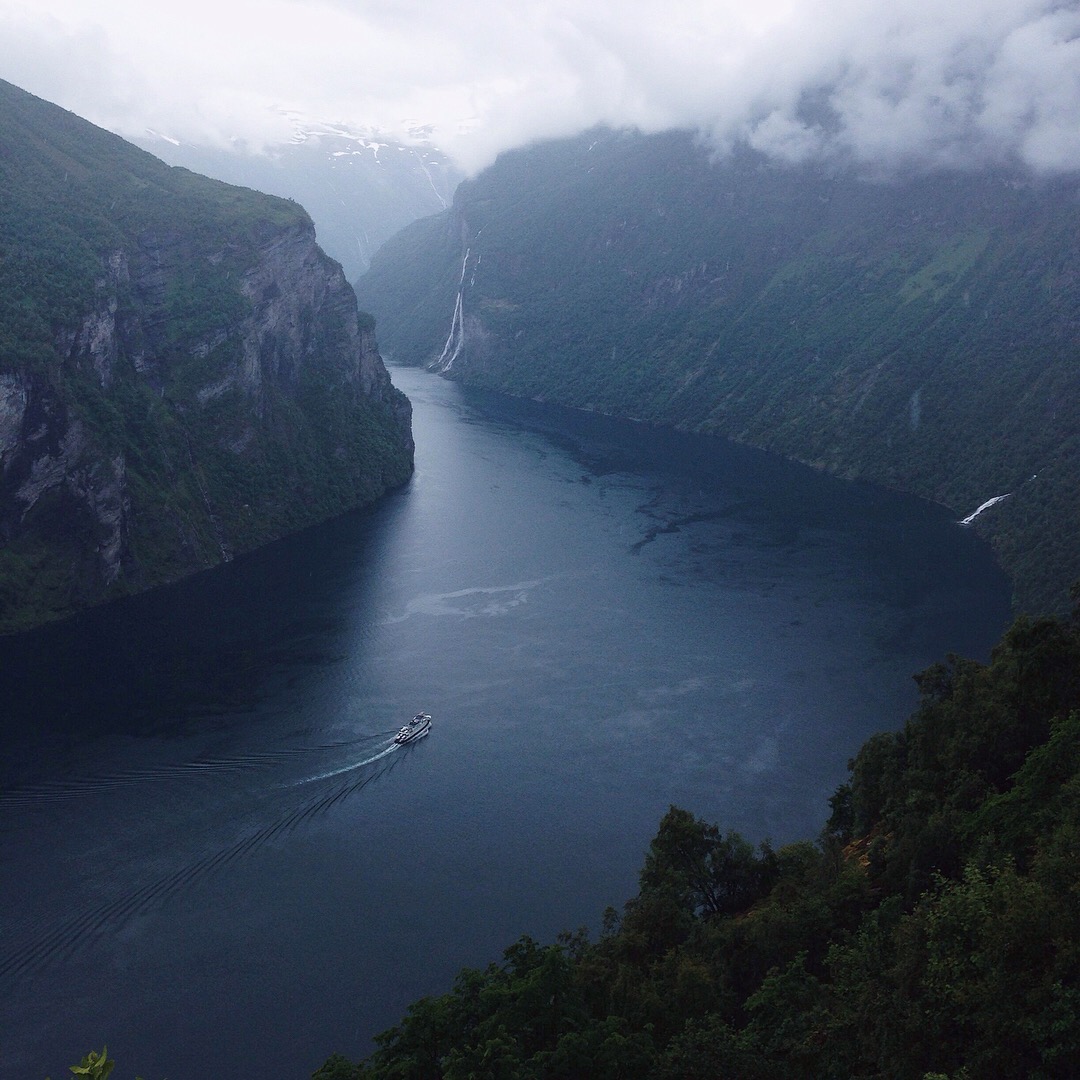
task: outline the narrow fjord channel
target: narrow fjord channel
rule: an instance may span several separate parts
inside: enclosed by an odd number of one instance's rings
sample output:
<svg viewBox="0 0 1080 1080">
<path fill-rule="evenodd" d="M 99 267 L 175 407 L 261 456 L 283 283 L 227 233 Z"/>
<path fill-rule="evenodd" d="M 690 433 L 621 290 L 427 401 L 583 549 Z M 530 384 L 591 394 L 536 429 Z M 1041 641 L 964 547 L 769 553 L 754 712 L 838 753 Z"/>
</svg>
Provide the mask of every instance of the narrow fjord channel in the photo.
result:
<svg viewBox="0 0 1080 1080">
<path fill-rule="evenodd" d="M 830 478 L 738 446 L 476 393 L 415 369 L 394 369 L 394 379 L 414 402 L 418 468 L 411 484 L 376 507 L 293 537 L 205 576 L 0 644 L 0 850 L 5 879 L 0 938 L 4 1078 L 60 1077 L 85 1052 L 106 1042 L 125 1076 L 305 1077 L 335 1050 L 359 1058 L 417 996 L 445 991 L 462 965 L 484 966 L 523 933 L 547 941 L 563 928 L 599 927 L 603 909 L 631 897 L 646 846 L 671 802 L 756 840 L 786 841 L 817 835 L 848 759 L 871 732 L 900 724 L 916 701 L 912 674 L 951 651 L 984 658 L 1007 620 L 1007 587 L 984 545 L 937 506 Z M 413 747 L 394 747 L 393 731 L 419 708 L 434 714 L 433 735 Z"/>
</svg>

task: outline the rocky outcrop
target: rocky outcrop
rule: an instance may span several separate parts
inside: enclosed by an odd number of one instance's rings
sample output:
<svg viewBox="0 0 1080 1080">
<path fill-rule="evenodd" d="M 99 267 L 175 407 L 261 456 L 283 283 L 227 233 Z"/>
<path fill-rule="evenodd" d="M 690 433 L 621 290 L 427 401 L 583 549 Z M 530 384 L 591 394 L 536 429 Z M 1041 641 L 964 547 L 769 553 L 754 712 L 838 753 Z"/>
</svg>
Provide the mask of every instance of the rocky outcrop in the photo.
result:
<svg viewBox="0 0 1080 1080">
<path fill-rule="evenodd" d="M 0 243 L 25 242 L 25 219 L 40 222 L 41 250 L 31 247 L 21 294 L 0 302 L 0 341 L 16 340 L 16 347 L 0 354 L 0 633 L 26 627 L 102 600 L 202 570 L 283 534 L 372 500 L 410 476 L 413 450 L 409 402 L 393 388 L 376 347 L 372 320 L 362 314 L 340 267 L 319 250 L 311 221 L 297 205 L 229 187 L 168 167 L 69 117 L 62 150 L 79 161 L 107 138 L 110 167 L 124 166 L 109 184 L 93 169 L 84 169 L 85 195 L 58 223 L 52 220 L 48 183 L 11 189 L 21 215 L 0 216 Z M 101 228 L 105 194 L 128 187 L 135 192 L 111 228 Z M 8 87 L 0 106 L 30 109 L 59 124 L 51 108 Z M 0 143 L 26 170 L 41 163 L 4 130 L 0 114 Z M 59 289 L 46 271 L 56 264 L 86 268 Z M 27 309 L 36 317 L 20 337 L 13 331 Z"/>
</svg>

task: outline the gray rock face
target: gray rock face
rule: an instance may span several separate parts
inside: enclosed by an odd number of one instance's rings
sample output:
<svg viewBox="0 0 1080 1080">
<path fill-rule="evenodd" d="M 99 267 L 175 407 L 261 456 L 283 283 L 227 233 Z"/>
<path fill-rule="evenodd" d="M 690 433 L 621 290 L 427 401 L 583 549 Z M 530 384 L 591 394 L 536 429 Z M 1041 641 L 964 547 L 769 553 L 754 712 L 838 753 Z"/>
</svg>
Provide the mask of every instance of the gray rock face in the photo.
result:
<svg viewBox="0 0 1080 1080">
<path fill-rule="evenodd" d="M 18 446 L 21 439 L 29 395 L 28 380 L 19 375 L 0 375 L 0 463 L 12 455 Z"/>
<path fill-rule="evenodd" d="M 355 297 L 343 274 L 316 246 L 314 230 L 296 228 L 276 237 L 261 249 L 261 258 L 244 275 L 240 290 L 252 307 L 242 326 L 243 360 L 239 370 L 231 375 L 242 392 L 257 398 L 264 378 L 288 382 L 296 379 L 298 366 L 309 365 L 322 355 L 316 326 L 308 313 L 319 312 L 318 326 L 335 328 L 342 347 L 333 356 L 342 391 L 384 399 L 390 381 L 370 333 L 363 335 L 359 327 Z"/>
</svg>

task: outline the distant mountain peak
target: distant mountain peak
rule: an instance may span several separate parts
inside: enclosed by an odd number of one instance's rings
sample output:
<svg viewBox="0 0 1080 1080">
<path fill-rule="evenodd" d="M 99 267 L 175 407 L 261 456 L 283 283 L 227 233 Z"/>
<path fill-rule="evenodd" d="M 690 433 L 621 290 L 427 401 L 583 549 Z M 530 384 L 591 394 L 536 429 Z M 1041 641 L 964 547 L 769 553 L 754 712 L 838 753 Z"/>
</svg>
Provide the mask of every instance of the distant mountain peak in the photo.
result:
<svg viewBox="0 0 1080 1080">
<path fill-rule="evenodd" d="M 138 144 L 164 160 L 227 182 L 294 199 L 306 208 L 315 223 L 321 247 L 342 264 L 350 281 L 366 270 L 373 252 L 390 236 L 413 221 L 449 207 L 461 175 L 431 139 L 433 126 L 414 119 L 402 121 L 398 135 L 373 125 L 318 119 L 294 110 L 282 110 L 279 114 L 292 134 L 257 154 L 241 139 L 226 145 L 183 143 L 158 131 L 150 131 Z"/>
</svg>

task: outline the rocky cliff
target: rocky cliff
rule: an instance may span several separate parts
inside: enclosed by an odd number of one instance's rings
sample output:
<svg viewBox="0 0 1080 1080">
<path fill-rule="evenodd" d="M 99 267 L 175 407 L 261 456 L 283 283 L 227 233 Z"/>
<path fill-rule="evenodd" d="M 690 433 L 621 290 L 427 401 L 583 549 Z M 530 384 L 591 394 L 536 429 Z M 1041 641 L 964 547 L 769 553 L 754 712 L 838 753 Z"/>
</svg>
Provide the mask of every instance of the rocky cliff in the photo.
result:
<svg viewBox="0 0 1080 1080">
<path fill-rule="evenodd" d="M 361 314 L 340 266 L 320 252 L 310 219 L 299 206 L 173 169 L 116 138 L 6 84 L 0 84 L 0 632 L 22 628 L 93 603 L 201 570 L 293 530 L 370 501 L 410 476 L 412 457 L 409 403 L 391 384 L 375 345 L 372 319 Z"/>
</svg>

